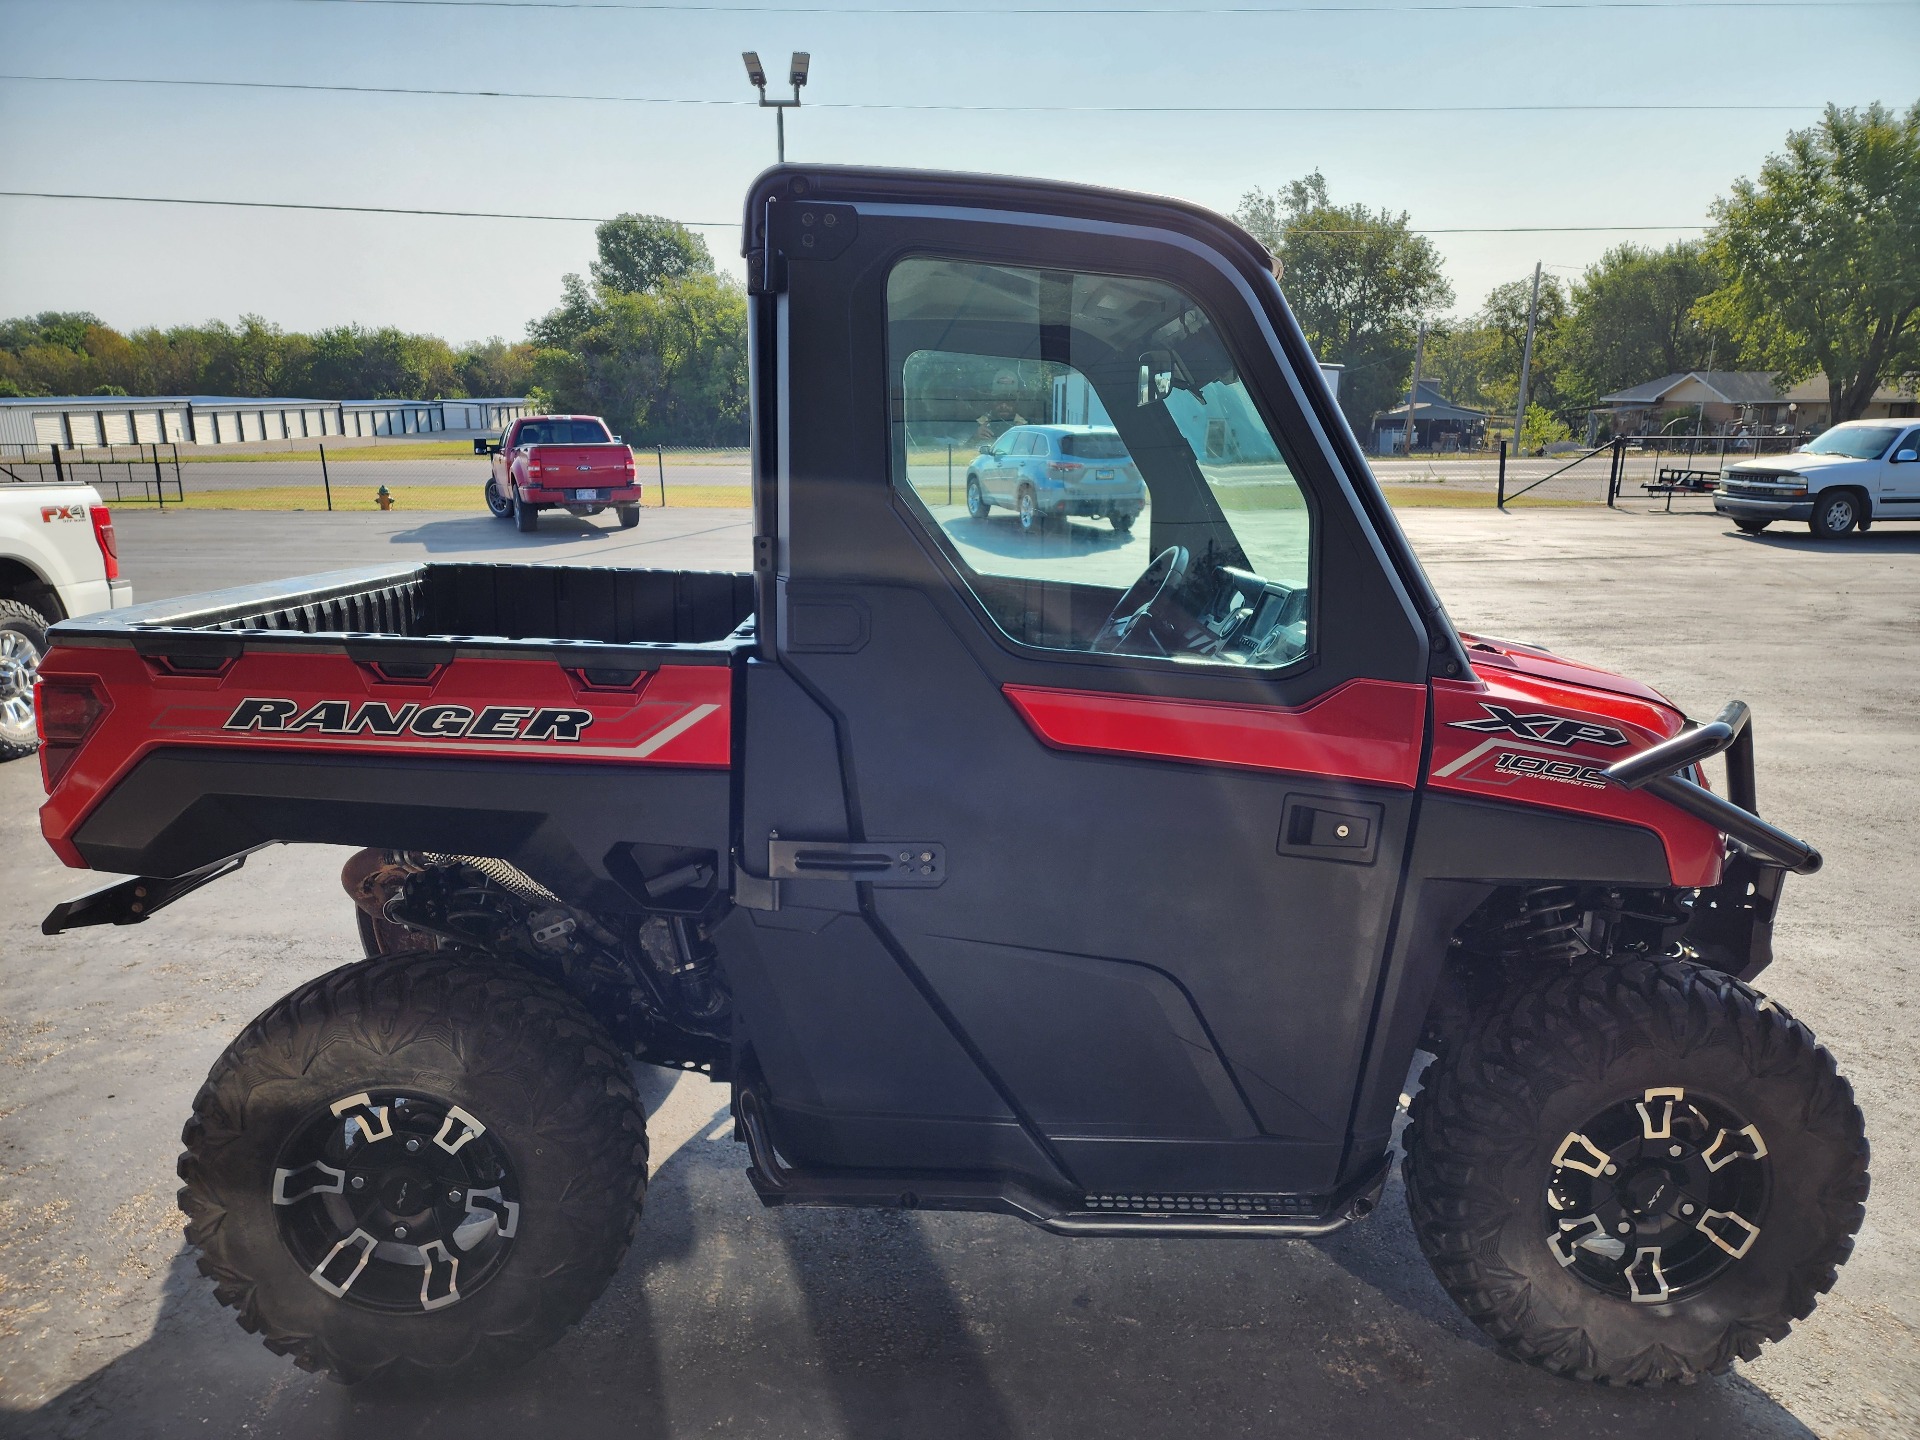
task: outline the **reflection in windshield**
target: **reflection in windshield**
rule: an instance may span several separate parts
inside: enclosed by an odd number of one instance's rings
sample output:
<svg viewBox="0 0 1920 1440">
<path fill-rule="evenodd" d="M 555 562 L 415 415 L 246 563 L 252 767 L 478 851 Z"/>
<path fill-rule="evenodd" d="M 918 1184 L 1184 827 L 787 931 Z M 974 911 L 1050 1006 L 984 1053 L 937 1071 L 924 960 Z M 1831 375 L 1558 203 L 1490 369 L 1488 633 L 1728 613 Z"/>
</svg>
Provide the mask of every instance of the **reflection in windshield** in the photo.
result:
<svg viewBox="0 0 1920 1440">
<path fill-rule="evenodd" d="M 1838 455 L 1858 459 L 1878 458 L 1899 432 L 1899 427 L 1869 427 L 1853 428 L 1841 426 L 1830 430 L 1802 448 L 1805 453 Z"/>
</svg>

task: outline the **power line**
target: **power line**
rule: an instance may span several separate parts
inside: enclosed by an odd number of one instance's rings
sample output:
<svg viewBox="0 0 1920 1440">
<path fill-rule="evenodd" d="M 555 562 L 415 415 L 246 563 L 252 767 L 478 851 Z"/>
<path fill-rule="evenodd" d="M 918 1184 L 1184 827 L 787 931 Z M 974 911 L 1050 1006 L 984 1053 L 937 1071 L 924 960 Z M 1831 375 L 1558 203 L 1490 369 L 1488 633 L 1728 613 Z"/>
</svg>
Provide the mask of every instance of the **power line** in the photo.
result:
<svg viewBox="0 0 1920 1440">
<path fill-rule="evenodd" d="M 845 15 L 867 17 L 979 17 L 1080 16 L 1105 17 L 1214 15 L 1258 16 L 1491 12 L 1761 10 L 1854 8 L 1891 9 L 1910 5 L 1913 0 L 1448 0 L 1432 4 L 1357 4 L 1205 5 L 1192 7 L 1170 4 L 1099 5 L 1083 7 L 1056 5 L 987 8 L 967 5 L 899 6 L 861 5 L 786 5 L 723 3 L 652 3 L 648 0 L 281 0 L 290 3 L 399 7 L 671 13 Z"/>
<path fill-rule="evenodd" d="M 1801 113 L 1822 110 L 1819 104 L 1690 103 L 1665 102 L 1429 105 L 1086 105 L 1026 103 L 810 102 L 809 109 L 863 111 L 979 113 L 983 112 L 1139 114 L 1420 114 L 1725 112 L 1730 113 Z M 648 105 L 753 108 L 758 102 L 750 100 L 388 86 L 130 76 L 123 77 L 0 74 L 0 82 L 154 86 L 489 99 L 535 100 Z M 440 3 L 444 0 L 406 0 L 410 3 Z M 389 0 L 353 0 L 357 3 L 385 3 Z"/>
<path fill-rule="evenodd" d="M 63 192 L 36 192 L 0 190 L 0 198 L 24 198 L 329 212 L 602 224 L 611 217 L 373 206 L 337 205 L 301 202 L 277 202 L 181 197 L 137 196 Z M 1697 224 L 1667 225 L 1629 225 L 1457 227 L 1410 228 L 1408 233 L 1424 235 L 1535 234 L 1703 231 L 1709 227 Z M 1301 232 L 1318 236 L 1362 235 L 1374 233 L 1363 229 L 1311 229 Z M 731 228 L 742 222 L 674 221 L 689 228 Z"/>
<path fill-rule="evenodd" d="M 400 207 L 341 205 L 300 202 L 274 202 L 224 199 L 94 194 L 86 193 L 9 191 L 0 191 L 0 198 L 25 198 L 153 204 L 353 213 L 603 224 L 612 217 L 454 210 Z M 673 222 L 690 228 L 733 228 L 742 222 L 734 220 L 723 222 L 679 221 Z"/>
</svg>

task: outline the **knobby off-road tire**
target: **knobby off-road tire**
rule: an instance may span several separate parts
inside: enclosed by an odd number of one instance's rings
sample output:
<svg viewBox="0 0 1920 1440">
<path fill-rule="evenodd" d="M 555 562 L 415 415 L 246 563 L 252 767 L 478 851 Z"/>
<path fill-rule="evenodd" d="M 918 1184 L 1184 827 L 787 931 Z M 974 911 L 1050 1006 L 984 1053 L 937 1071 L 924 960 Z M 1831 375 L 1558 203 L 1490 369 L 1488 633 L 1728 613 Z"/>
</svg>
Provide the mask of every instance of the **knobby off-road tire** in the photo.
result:
<svg viewBox="0 0 1920 1440">
<path fill-rule="evenodd" d="M 1558 1374 L 1619 1384 L 1689 1381 L 1753 1356 L 1810 1313 L 1850 1253 L 1868 1191 L 1868 1146 L 1851 1088 L 1806 1027 L 1727 975 L 1675 960 L 1595 963 L 1522 984 L 1448 1046 L 1430 1069 L 1407 1130 L 1406 1191 L 1417 1238 L 1440 1280 L 1469 1316 L 1511 1356 Z M 1608 1293 L 1580 1272 L 1605 1270 L 1608 1263 L 1573 1243 L 1581 1228 L 1562 1225 L 1547 1201 L 1548 1185 L 1561 1175 L 1593 1188 L 1626 1182 L 1556 1168 L 1557 1157 L 1599 1168 L 1598 1156 L 1572 1141 L 1593 1118 L 1677 1088 L 1686 1094 L 1670 1111 L 1658 1097 L 1632 1126 L 1650 1131 L 1691 1105 L 1751 1125 L 1764 1142 L 1765 1159 L 1727 1156 L 1758 1148 L 1736 1133 L 1715 1152 L 1675 1125 L 1676 1148 L 1719 1163 L 1711 1183 L 1756 1186 L 1741 1203 L 1757 1235 L 1734 1220 L 1680 1220 L 1673 1249 L 1692 1243 L 1701 1280 L 1657 1304 L 1631 1298 L 1641 1288 L 1656 1294 L 1670 1283 L 1656 1267 L 1640 1268 L 1623 1293 Z M 1705 1221 L 1733 1245 L 1704 1248 L 1692 1228 Z M 1619 1254 L 1637 1267 L 1635 1239 L 1627 1234 Z M 1680 1190 L 1665 1201 L 1678 1216 Z"/>
<path fill-rule="evenodd" d="M 33 710 L 33 685 L 38 666 L 48 647 L 48 622 L 40 613 L 24 603 L 11 600 L 0 600 L 0 761 L 23 757 L 35 752 L 39 745 Z"/>
<path fill-rule="evenodd" d="M 644 1199 L 647 1171 L 645 1119 L 626 1064 L 604 1032 L 574 1000 L 544 982 L 497 963 L 423 954 L 380 958 L 344 967 L 293 991 L 250 1024 L 211 1070 L 183 1132 L 179 1201 L 200 1268 L 243 1327 L 303 1367 L 348 1382 L 377 1377 L 420 1378 L 517 1363 L 556 1340 L 599 1296 L 623 1260 Z M 517 1207 L 510 1225 L 475 1209 L 482 1240 L 443 1227 L 440 1255 L 458 1258 L 476 1284 L 450 1302 L 439 1280 L 433 1308 L 409 1303 L 412 1285 L 428 1300 L 425 1277 L 454 1274 L 445 1261 L 366 1264 L 398 1249 L 349 1247 L 315 1269 L 313 1254 L 356 1222 L 327 1224 L 326 1206 L 364 1200 L 389 1182 L 378 1174 L 361 1189 L 289 1149 L 318 1132 L 337 1151 L 342 1133 L 364 1143 L 391 1125 L 391 1137 L 358 1146 L 363 1155 L 448 1166 L 496 1156 Z M 287 1227 L 296 1220 L 321 1236 L 300 1259 Z M 434 1116 L 410 1134 L 398 1092 Z M 383 1274 L 399 1303 L 373 1309 L 370 1288 Z M 331 1185 L 338 1191 L 290 1201 L 284 1197 Z M 336 1293 L 316 1282 L 315 1272 L 346 1283 Z M 453 1122 L 481 1124 L 485 1135 L 465 1136 Z M 436 1143 L 432 1124 L 442 1114 L 452 1115 Z M 376 1108 L 341 1103 L 372 1095 Z"/>
</svg>

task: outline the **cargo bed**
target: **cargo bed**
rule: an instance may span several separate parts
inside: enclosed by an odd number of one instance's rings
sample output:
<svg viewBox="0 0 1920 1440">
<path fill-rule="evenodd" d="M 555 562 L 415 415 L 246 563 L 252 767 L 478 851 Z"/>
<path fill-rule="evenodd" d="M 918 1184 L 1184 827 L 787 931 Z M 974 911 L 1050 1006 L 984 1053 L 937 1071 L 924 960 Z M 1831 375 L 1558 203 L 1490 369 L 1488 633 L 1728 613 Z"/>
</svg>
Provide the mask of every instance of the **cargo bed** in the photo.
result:
<svg viewBox="0 0 1920 1440">
<path fill-rule="evenodd" d="M 129 873 L 178 876 L 271 841 L 316 841 L 507 857 L 565 894 L 630 905 L 637 877 L 696 860 L 721 873 L 727 849 L 734 681 L 752 642 L 752 582 L 742 573 L 452 563 L 343 571 L 159 602 L 58 625 L 40 674 L 55 703 L 42 756 L 49 789 L 42 831 L 66 863 Z"/>
</svg>

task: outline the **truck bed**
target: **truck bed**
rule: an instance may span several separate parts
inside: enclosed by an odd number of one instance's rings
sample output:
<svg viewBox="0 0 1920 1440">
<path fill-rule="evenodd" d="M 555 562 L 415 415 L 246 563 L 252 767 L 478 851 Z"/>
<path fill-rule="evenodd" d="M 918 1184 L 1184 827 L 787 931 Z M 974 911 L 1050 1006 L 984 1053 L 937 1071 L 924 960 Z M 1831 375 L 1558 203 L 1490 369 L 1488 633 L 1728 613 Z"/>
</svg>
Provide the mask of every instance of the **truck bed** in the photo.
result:
<svg viewBox="0 0 1920 1440">
<path fill-rule="evenodd" d="M 68 865 L 176 877 L 266 843 L 305 841 L 504 857 L 577 901 L 618 905 L 644 878 L 695 858 L 725 869 L 735 674 L 752 642 L 752 583 L 748 574 L 495 564 L 428 564 L 333 573 L 158 602 L 56 626 L 41 674 L 73 732 L 48 735 L 42 831 Z"/>
</svg>

